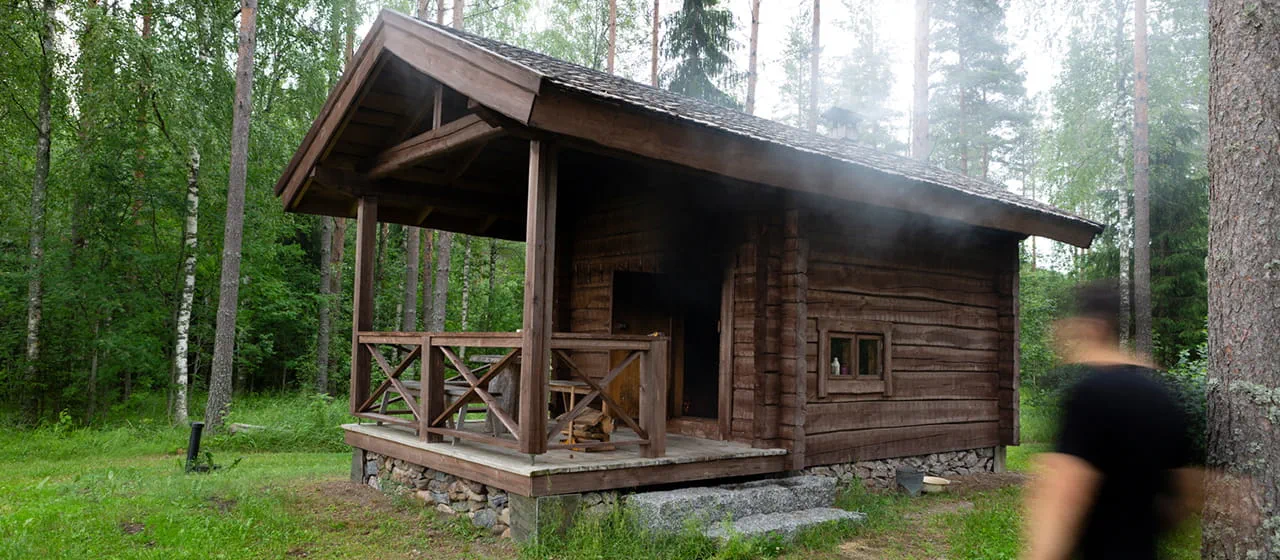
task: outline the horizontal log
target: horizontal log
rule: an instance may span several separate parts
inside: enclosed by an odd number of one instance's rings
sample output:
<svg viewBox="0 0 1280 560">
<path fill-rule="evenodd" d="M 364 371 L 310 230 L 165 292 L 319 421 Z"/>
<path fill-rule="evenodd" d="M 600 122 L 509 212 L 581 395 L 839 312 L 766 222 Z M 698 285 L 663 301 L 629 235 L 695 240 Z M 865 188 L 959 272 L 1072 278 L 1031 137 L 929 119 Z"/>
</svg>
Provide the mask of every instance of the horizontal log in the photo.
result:
<svg viewBox="0 0 1280 560">
<path fill-rule="evenodd" d="M 931 301 L 852 294 L 810 289 L 807 307 L 809 316 L 817 318 L 852 319 L 908 324 L 934 325 L 993 330 L 998 325 L 995 309 Z"/>
<path fill-rule="evenodd" d="M 926 346 L 902 345 L 895 339 L 891 349 L 894 371 L 996 372 L 998 364 L 997 352 L 993 350 L 975 350 Z"/>
<path fill-rule="evenodd" d="M 966 399 L 983 398 L 988 399 L 997 397 L 995 374 L 987 373 L 945 372 L 909 373 L 894 371 L 894 398 L 925 398 L 932 399 L 949 398 Z"/>
<path fill-rule="evenodd" d="M 869 400 L 863 401 L 829 402 L 811 402 L 807 404 L 805 429 L 807 434 L 812 435 L 828 432 L 936 424 L 998 421 L 997 401 L 990 400 Z"/>
<path fill-rule="evenodd" d="M 921 299 L 976 306 L 996 308 L 999 302 L 993 279 L 979 279 L 938 273 L 855 265 L 815 262 L 810 265 L 808 280 L 810 289 L 883 296 Z"/>
<path fill-rule="evenodd" d="M 881 459 L 996 446 L 999 442 L 998 421 L 883 428 L 826 433 L 806 436 L 805 444 L 807 465 L 815 465 Z"/>
</svg>

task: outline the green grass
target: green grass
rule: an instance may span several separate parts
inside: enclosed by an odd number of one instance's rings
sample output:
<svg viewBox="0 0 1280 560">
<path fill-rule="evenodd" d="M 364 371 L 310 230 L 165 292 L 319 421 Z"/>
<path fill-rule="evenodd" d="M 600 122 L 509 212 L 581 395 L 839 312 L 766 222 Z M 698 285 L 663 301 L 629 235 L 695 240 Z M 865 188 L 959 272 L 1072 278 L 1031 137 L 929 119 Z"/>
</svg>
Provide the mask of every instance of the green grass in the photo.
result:
<svg viewBox="0 0 1280 560">
<path fill-rule="evenodd" d="M 266 427 L 261 431 L 212 438 L 205 444 L 217 463 L 236 466 L 203 475 L 184 475 L 180 465 L 188 431 L 147 416 L 86 428 L 65 421 L 30 430 L 0 429 L 0 558 L 276 558 L 305 555 L 310 558 L 511 558 L 556 560 L 645 558 L 731 560 L 753 558 L 926 558 L 991 559 L 1016 558 L 1021 536 L 1021 488 L 1015 486 L 986 491 L 909 498 L 898 494 L 869 492 L 859 486 L 840 492 L 836 506 L 868 514 L 866 523 L 830 524 L 806 531 L 789 544 L 774 538 L 734 538 L 721 545 L 691 530 L 674 536 L 656 536 L 638 528 L 623 510 L 584 521 L 562 535 L 550 535 L 525 548 L 478 534 L 465 520 L 439 516 L 409 499 L 390 499 L 344 482 L 351 460 L 338 426 L 348 420 L 345 402 L 303 395 L 238 399 L 229 420 Z M 1008 448 L 1009 470 L 1026 472 L 1035 454 L 1051 449 L 1050 439 L 1052 414 L 1023 405 L 1023 446 Z M 1166 557 L 1181 560 L 1198 558 L 1199 525 L 1191 522 L 1163 545 Z"/>
</svg>

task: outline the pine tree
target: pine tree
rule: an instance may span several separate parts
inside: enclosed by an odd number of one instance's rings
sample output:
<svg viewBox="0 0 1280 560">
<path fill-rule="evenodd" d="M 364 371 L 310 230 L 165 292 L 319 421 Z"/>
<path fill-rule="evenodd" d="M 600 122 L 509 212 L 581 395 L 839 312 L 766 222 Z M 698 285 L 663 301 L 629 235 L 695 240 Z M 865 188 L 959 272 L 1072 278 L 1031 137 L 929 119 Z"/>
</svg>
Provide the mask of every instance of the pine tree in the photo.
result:
<svg viewBox="0 0 1280 560">
<path fill-rule="evenodd" d="M 1209 242 L 1209 320 L 1208 441 L 1210 466 L 1222 468 L 1229 477 L 1210 477 L 1203 526 L 1203 557 L 1208 559 L 1277 558 L 1280 554 L 1276 518 L 1280 493 L 1280 440 L 1275 435 L 1280 367 L 1280 234 L 1280 113 L 1280 40 L 1280 0 L 1216 1 L 1210 4 L 1209 170 L 1212 178 Z M 1233 491 L 1233 477 L 1252 481 L 1251 490 Z"/>
<path fill-rule="evenodd" d="M 235 345 L 243 227 L 245 189 L 248 161 L 248 152 L 256 39 L 257 0 L 242 0 L 240 11 L 239 52 L 236 74 L 235 106 L 231 140 L 231 152 L 227 202 L 227 216 L 225 229 L 213 369 L 211 374 L 205 420 L 210 433 L 215 433 L 221 426 L 231 400 Z"/>
<path fill-rule="evenodd" d="M 1134 66 L 1135 84 L 1134 111 L 1134 259 L 1133 263 L 1135 348 L 1139 354 L 1150 355 L 1153 349 L 1152 338 L 1150 217 L 1149 184 L 1150 175 L 1148 77 L 1147 28 L 1146 0 L 1135 0 Z"/>
<path fill-rule="evenodd" d="M 736 46 L 731 36 L 735 24 L 732 12 L 719 5 L 719 0 L 685 0 L 681 10 L 668 16 L 666 23 L 667 33 L 664 39 L 664 55 L 676 61 L 675 67 L 666 78 L 666 88 L 673 92 L 729 107 L 739 107 L 737 100 L 728 91 L 737 81 L 731 55 Z"/>
<path fill-rule="evenodd" d="M 785 80 L 781 86 L 782 105 L 779 109 L 778 120 L 796 127 L 804 126 L 811 91 L 809 84 L 810 74 L 808 65 L 811 42 L 806 31 L 806 27 L 810 20 L 808 11 L 806 7 L 794 14 L 789 22 L 785 39 L 782 62 Z"/>
<path fill-rule="evenodd" d="M 1002 0 L 936 0 L 932 5 L 934 49 L 932 63 L 940 78 L 931 99 L 930 116 L 932 160 L 967 175 L 988 178 L 993 163 L 1007 157 L 1015 142 L 1013 132 L 1030 118 L 1024 108 L 1025 90 L 1019 62 L 1011 57 L 1005 34 L 1005 12 Z"/>
<path fill-rule="evenodd" d="M 876 31 L 883 27 L 875 16 L 875 2 L 868 0 L 856 0 L 846 4 L 851 10 L 851 18 L 841 23 L 842 31 L 856 38 L 852 50 L 839 57 L 836 62 L 838 70 L 829 87 L 833 105 L 853 112 L 860 120 L 858 127 L 847 139 L 888 152 L 903 151 L 903 144 L 895 138 L 892 129 L 897 113 L 888 106 L 894 78 L 890 63 L 891 57 Z"/>
</svg>

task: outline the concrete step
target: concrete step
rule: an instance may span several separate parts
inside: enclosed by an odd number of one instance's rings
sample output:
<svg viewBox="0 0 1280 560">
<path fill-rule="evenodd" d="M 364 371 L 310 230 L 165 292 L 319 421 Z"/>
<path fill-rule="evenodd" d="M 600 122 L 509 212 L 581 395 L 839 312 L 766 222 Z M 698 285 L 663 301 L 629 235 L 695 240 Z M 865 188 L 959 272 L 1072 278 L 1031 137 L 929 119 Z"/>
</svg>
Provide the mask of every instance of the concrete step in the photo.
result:
<svg viewBox="0 0 1280 560">
<path fill-rule="evenodd" d="M 798 476 L 711 487 L 699 487 L 657 492 L 638 493 L 627 497 L 626 504 L 642 525 L 659 532 L 677 532 L 689 523 L 700 529 L 729 520 L 740 520 L 760 515 L 828 507 L 834 502 L 836 491 L 835 478 L 812 476 Z"/>
<path fill-rule="evenodd" d="M 739 519 L 710 525 L 702 532 L 709 537 L 722 540 L 737 536 L 748 538 L 768 534 L 776 534 L 786 540 L 794 537 L 796 533 L 804 529 L 825 523 L 838 521 L 859 522 L 866 520 L 866 514 L 827 507 L 820 507 L 801 510 L 754 515 Z"/>
</svg>

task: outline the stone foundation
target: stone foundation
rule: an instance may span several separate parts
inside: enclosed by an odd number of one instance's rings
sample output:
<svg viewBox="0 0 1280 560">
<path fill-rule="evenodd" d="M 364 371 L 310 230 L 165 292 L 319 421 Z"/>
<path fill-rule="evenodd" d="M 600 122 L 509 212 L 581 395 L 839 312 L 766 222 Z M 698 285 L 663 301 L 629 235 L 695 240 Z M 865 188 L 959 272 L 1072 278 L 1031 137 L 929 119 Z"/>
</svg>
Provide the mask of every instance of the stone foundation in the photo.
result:
<svg viewBox="0 0 1280 560">
<path fill-rule="evenodd" d="M 466 516 L 474 526 L 484 529 L 496 536 L 511 537 L 511 509 L 506 491 L 397 459 L 383 456 L 370 452 L 364 452 L 362 482 L 376 489 L 392 494 L 408 495 L 444 514 Z"/>
<path fill-rule="evenodd" d="M 530 498 L 509 494 L 504 490 L 398 459 L 356 449 L 356 462 L 363 453 L 363 461 L 353 465 L 353 479 L 389 494 L 409 496 L 443 514 L 467 517 L 474 526 L 487 530 L 491 535 L 524 540 L 537 534 L 539 527 L 549 524 L 558 530 L 567 527 L 577 515 L 605 516 L 618 505 L 620 494 L 615 491 L 592 492 L 540 498 Z"/>
<path fill-rule="evenodd" d="M 963 451 L 948 452 L 908 457 L 827 465 L 805 468 L 804 473 L 837 478 L 841 485 L 850 484 L 856 479 L 862 481 L 864 485 L 870 488 L 893 488 L 895 478 L 895 469 L 903 467 L 910 467 L 923 471 L 926 476 L 959 476 L 990 472 L 996 472 L 996 448 L 989 447 Z"/>
</svg>

